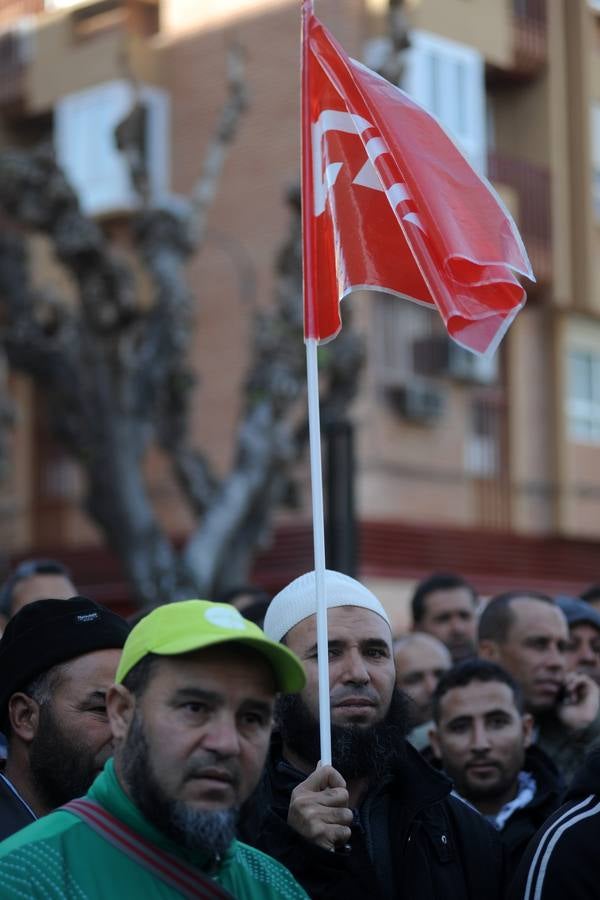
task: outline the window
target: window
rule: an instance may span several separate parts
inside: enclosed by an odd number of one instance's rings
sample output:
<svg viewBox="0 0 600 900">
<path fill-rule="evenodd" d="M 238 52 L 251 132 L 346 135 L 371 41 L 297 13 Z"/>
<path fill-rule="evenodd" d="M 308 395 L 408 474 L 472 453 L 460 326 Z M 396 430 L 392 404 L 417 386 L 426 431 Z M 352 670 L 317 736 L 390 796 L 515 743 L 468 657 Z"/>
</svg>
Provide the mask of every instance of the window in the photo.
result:
<svg viewBox="0 0 600 900">
<path fill-rule="evenodd" d="M 500 468 L 500 443 L 501 411 L 497 402 L 492 399 L 484 398 L 476 398 L 471 404 L 469 428 L 465 437 L 464 458 L 464 468 L 467 473 L 477 478 L 490 478 L 499 474 Z"/>
<path fill-rule="evenodd" d="M 427 32 L 415 30 L 410 33 L 411 46 L 407 53 L 407 60 L 403 87 L 416 101 L 436 117 L 465 154 L 478 172 L 485 175 L 487 151 L 486 140 L 486 116 L 484 64 L 481 54 L 475 49 Z"/>
<path fill-rule="evenodd" d="M 373 357 L 378 383 L 385 387 L 403 385 L 415 375 L 413 359 L 413 344 L 416 340 L 430 335 L 435 324 L 435 313 L 428 308 L 381 293 L 376 293 L 373 298 L 374 304 L 374 336 Z"/>
<path fill-rule="evenodd" d="M 576 349 L 569 352 L 567 362 L 567 414 L 569 437 L 576 441 L 595 444 L 600 443 L 600 352 Z"/>
<path fill-rule="evenodd" d="M 84 212 L 95 215 L 111 212 L 134 210 L 137 205 L 137 198 L 130 181 L 126 160 L 116 147 L 114 131 L 130 110 L 134 100 L 131 85 L 125 81 L 112 81 L 67 96 L 60 100 L 55 109 L 54 135 L 57 158 L 78 195 Z M 150 181 L 151 196 L 154 201 L 166 193 L 168 185 L 168 98 L 165 92 L 155 88 L 142 87 L 141 98 L 147 109 L 144 144 Z"/>
</svg>

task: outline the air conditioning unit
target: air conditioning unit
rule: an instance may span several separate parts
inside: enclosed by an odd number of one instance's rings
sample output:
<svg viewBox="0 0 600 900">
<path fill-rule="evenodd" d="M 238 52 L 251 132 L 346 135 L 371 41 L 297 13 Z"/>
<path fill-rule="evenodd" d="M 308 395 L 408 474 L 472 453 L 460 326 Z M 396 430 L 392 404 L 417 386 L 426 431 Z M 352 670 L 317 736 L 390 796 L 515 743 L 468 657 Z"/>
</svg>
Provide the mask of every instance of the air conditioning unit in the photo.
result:
<svg viewBox="0 0 600 900">
<path fill-rule="evenodd" d="M 445 396 L 443 389 L 423 381 L 413 380 L 401 386 L 390 386 L 385 389 L 387 400 L 406 420 L 417 424 L 432 425 L 439 421 L 443 415 L 446 407 Z"/>
<path fill-rule="evenodd" d="M 497 357 L 484 358 L 465 350 L 445 335 L 437 335 L 419 339 L 413 342 L 413 363 L 415 372 L 423 375 L 445 377 L 464 382 L 479 384 L 490 384 L 496 381 L 498 373 Z"/>
</svg>

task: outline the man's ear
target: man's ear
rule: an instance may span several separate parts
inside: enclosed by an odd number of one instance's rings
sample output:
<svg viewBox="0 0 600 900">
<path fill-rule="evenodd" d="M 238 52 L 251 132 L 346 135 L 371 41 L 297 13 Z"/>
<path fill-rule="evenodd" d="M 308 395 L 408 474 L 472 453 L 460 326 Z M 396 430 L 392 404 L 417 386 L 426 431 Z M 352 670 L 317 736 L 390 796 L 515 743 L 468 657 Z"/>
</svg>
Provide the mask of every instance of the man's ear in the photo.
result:
<svg viewBox="0 0 600 900">
<path fill-rule="evenodd" d="M 478 654 L 481 658 L 495 662 L 499 662 L 501 658 L 500 646 L 497 641 L 490 639 L 484 639 L 479 641 Z"/>
<path fill-rule="evenodd" d="M 109 689 L 106 696 L 106 703 L 107 713 L 114 740 L 123 740 L 127 734 L 135 712 L 136 701 L 134 695 L 121 684 L 113 684 Z"/>
<path fill-rule="evenodd" d="M 38 703 L 31 697 L 21 692 L 16 692 L 9 698 L 8 707 L 8 716 L 12 733 L 16 735 L 23 741 L 28 744 L 32 743 L 38 731 L 40 707 Z"/>
<path fill-rule="evenodd" d="M 428 734 L 430 745 L 434 755 L 437 759 L 441 759 L 441 749 L 439 737 L 439 733 L 436 726 L 434 726 L 429 730 Z"/>
<path fill-rule="evenodd" d="M 522 716 L 522 720 L 524 740 L 524 744 L 525 748 L 530 747 L 534 740 L 534 719 L 532 715 L 527 713 Z"/>
</svg>

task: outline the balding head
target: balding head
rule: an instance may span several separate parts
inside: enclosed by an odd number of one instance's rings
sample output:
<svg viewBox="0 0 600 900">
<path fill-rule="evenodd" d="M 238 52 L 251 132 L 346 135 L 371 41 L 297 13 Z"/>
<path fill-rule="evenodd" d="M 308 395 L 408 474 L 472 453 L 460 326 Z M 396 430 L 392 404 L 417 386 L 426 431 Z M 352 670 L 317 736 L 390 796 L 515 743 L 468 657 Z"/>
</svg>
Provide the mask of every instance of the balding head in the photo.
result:
<svg viewBox="0 0 600 900">
<path fill-rule="evenodd" d="M 449 650 L 442 642 L 431 636 L 423 633 L 412 633 L 397 639 L 393 645 L 396 670 L 396 682 L 398 687 L 411 697 L 415 705 L 415 725 L 428 721 L 431 716 L 431 699 L 442 674 L 451 667 L 452 662 Z"/>
<path fill-rule="evenodd" d="M 527 710 L 535 714 L 551 710 L 557 703 L 562 689 L 566 668 L 566 650 L 568 642 L 568 631 L 566 618 L 552 598 L 536 592 L 515 591 L 492 598 L 481 615 L 479 630 L 479 656 L 498 663 L 506 669 L 519 684 L 522 690 Z"/>
</svg>

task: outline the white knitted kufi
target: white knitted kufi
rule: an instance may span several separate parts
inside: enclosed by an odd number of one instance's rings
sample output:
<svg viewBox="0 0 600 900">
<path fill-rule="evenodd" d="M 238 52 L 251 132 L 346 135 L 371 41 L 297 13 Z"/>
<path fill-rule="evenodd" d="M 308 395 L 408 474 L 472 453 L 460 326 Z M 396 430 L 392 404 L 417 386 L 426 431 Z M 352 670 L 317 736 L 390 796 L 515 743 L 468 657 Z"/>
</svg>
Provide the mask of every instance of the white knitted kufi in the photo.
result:
<svg viewBox="0 0 600 900">
<path fill-rule="evenodd" d="M 311 571 L 298 577 L 284 588 L 272 599 L 266 614 L 263 627 L 264 633 L 272 640 L 279 641 L 297 624 L 306 618 L 316 613 L 316 585 L 315 572 Z M 363 585 L 353 578 L 333 570 L 326 570 L 325 577 L 327 609 L 343 606 L 356 606 L 372 611 L 384 619 L 391 628 L 388 615 L 377 597 Z"/>
</svg>

